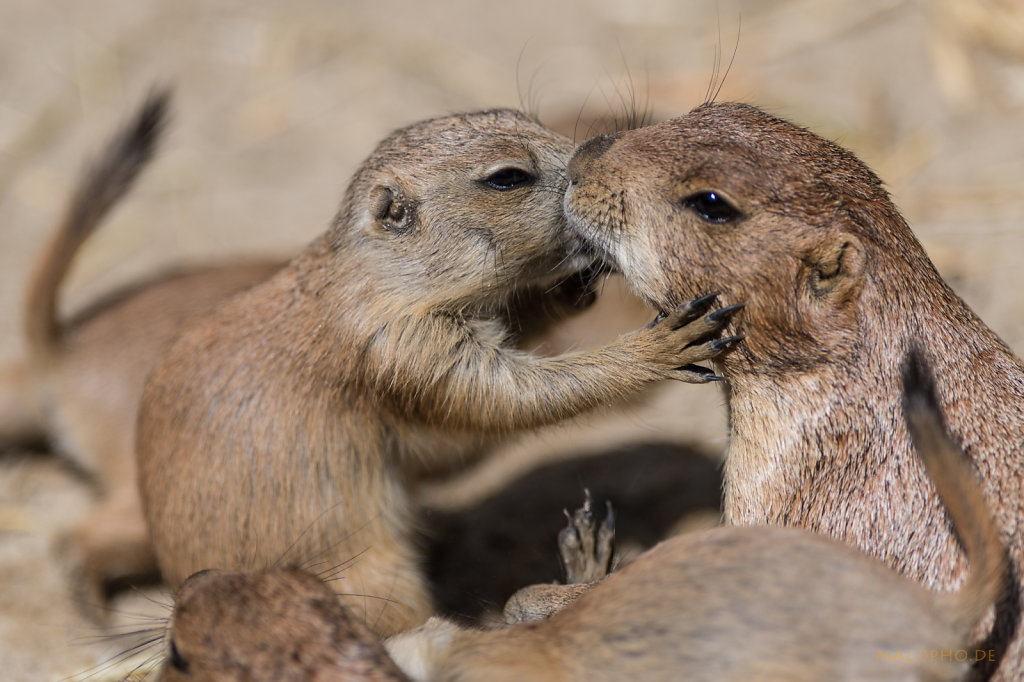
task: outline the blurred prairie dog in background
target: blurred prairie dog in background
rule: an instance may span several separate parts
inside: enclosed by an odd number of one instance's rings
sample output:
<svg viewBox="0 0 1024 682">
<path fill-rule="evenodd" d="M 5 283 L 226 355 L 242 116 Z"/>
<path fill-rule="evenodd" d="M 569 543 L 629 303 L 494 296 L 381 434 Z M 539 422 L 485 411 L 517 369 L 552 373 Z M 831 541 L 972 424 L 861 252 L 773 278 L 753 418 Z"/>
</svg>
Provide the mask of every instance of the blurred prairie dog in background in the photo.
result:
<svg viewBox="0 0 1024 682">
<path fill-rule="evenodd" d="M 153 92 L 80 177 L 60 223 L 52 235 L 28 285 L 23 323 L 29 356 L 0 369 L 0 448 L 45 441 L 93 477 L 101 500 L 64 540 L 65 560 L 70 561 L 79 603 L 93 615 L 100 615 L 106 585 L 111 581 L 153 573 L 156 568 L 138 498 L 134 449 L 136 416 L 145 378 L 189 317 L 209 310 L 220 301 L 270 276 L 284 261 L 258 260 L 198 266 L 167 273 L 116 291 L 66 320 L 57 315 L 59 290 L 78 251 L 127 191 L 152 157 L 166 118 L 168 93 Z"/>
</svg>

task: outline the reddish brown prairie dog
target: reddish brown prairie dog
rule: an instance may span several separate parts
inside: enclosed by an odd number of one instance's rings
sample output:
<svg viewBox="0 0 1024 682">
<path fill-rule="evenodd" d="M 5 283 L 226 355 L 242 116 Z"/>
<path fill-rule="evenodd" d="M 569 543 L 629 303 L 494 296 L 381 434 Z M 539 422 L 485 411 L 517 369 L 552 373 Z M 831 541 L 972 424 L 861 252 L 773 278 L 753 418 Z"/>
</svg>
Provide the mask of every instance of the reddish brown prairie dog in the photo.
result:
<svg viewBox="0 0 1024 682">
<path fill-rule="evenodd" d="M 716 355 L 729 341 L 714 338 L 732 311 L 708 313 L 712 301 L 706 296 L 596 351 L 544 358 L 512 348 L 503 314 L 524 291 L 548 286 L 592 264 L 565 229 L 561 203 L 571 142 L 515 111 L 502 109 L 433 119 L 397 131 L 383 141 L 354 175 L 332 227 L 275 277 L 230 302 L 183 334 L 149 379 L 140 411 L 138 448 L 141 490 L 161 570 L 172 586 L 205 568 L 253 569 L 280 561 L 319 560 L 330 566 L 356 558 L 345 574 L 343 597 L 378 633 L 391 633 L 422 622 L 432 611 L 412 533 L 416 518 L 405 486 L 424 470 L 459 462 L 492 435 L 552 422 L 617 399 L 661 378 L 707 381 L 707 372 L 689 364 Z"/>
<path fill-rule="evenodd" d="M 698 291 L 719 290 L 724 301 L 746 301 L 743 317 L 737 323 L 746 341 L 716 362 L 727 381 L 732 438 L 725 466 L 725 514 L 731 523 L 799 526 L 844 539 L 930 586 L 947 589 L 961 581 L 965 565 L 952 534 L 941 523 L 941 508 L 914 456 L 900 410 L 899 362 L 908 345 L 919 345 L 935 371 L 939 400 L 954 438 L 963 445 L 979 475 L 1010 555 L 1012 584 L 1000 607 L 990 644 L 1000 655 L 999 679 L 1016 680 L 1024 676 L 1024 641 L 1020 628 L 1024 506 L 1024 368 L 1010 350 L 943 282 L 876 176 L 851 153 L 799 127 L 744 104 L 710 103 L 678 118 L 647 128 L 596 138 L 579 148 L 567 169 L 571 184 L 564 202 L 571 225 L 619 267 L 635 291 L 663 310 Z"/>
<path fill-rule="evenodd" d="M 281 680 L 406 680 L 446 682 L 647 680 L 651 681 L 763 681 L 964 680 L 969 673 L 967 661 L 991 655 L 966 645 L 974 628 L 1001 591 L 1005 555 L 996 528 L 961 451 L 947 438 L 920 365 L 910 365 L 907 408 L 914 440 L 969 558 L 968 578 L 959 591 L 934 593 L 845 544 L 800 529 L 726 527 L 669 539 L 602 581 L 548 620 L 489 631 L 467 630 L 440 619 L 386 641 L 389 659 L 377 639 L 333 599 L 330 586 L 301 571 L 282 569 L 252 574 L 206 572 L 188 579 L 179 592 L 168 632 L 164 680 L 271 682 Z M 577 513 L 573 522 L 578 532 L 593 533 Z"/>
<path fill-rule="evenodd" d="M 219 301 L 271 275 L 283 263 L 266 261 L 210 265 L 166 274 L 118 291 L 65 321 L 56 315 L 58 292 L 77 251 L 126 192 L 151 157 L 166 116 L 167 94 L 153 93 L 80 178 L 60 225 L 50 240 L 29 286 L 23 323 L 30 357 L 0 369 L 0 447 L 47 439 L 58 450 L 95 477 L 101 493 L 101 503 L 75 527 L 67 542 L 81 604 L 100 607 L 104 582 L 155 571 L 137 491 L 134 448 L 136 415 L 145 377 L 189 316 L 209 310 Z"/>
</svg>

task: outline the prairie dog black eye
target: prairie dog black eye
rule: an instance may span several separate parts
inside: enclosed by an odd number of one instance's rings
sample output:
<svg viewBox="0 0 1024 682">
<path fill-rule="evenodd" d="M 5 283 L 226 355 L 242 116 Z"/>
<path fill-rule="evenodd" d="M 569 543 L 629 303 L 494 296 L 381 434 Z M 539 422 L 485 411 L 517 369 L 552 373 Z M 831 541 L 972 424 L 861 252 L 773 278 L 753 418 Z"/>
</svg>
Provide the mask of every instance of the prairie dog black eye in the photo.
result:
<svg viewBox="0 0 1024 682">
<path fill-rule="evenodd" d="M 492 173 L 482 180 L 483 184 L 500 191 L 508 191 L 529 184 L 535 179 L 533 175 L 523 169 L 516 167 L 504 167 Z"/>
<path fill-rule="evenodd" d="M 697 214 L 704 221 L 717 224 L 730 222 L 742 217 L 740 211 L 736 208 L 720 194 L 714 191 L 702 191 L 689 196 L 683 202 L 683 206 Z"/>
</svg>

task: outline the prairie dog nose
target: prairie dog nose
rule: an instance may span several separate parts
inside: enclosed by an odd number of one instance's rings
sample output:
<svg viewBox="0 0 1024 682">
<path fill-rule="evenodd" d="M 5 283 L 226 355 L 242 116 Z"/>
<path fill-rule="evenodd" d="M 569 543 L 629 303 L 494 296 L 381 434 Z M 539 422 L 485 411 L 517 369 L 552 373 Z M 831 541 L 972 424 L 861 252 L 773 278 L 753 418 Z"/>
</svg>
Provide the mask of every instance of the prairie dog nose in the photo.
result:
<svg viewBox="0 0 1024 682">
<path fill-rule="evenodd" d="M 598 135 L 586 141 L 575 151 L 568 164 L 567 173 L 570 182 L 577 182 L 579 173 L 586 168 L 586 164 L 600 157 L 620 137 L 619 133 Z"/>
</svg>

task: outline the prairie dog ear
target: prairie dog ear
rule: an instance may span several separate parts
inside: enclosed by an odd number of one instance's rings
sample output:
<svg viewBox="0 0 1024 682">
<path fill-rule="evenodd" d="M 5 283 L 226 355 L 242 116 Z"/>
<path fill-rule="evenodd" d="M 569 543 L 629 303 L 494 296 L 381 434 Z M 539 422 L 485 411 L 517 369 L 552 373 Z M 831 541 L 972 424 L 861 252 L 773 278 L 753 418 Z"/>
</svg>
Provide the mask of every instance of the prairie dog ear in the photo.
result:
<svg viewBox="0 0 1024 682">
<path fill-rule="evenodd" d="M 400 235 L 409 232 L 416 224 L 415 209 L 412 203 L 406 199 L 404 193 L 397 185 L 389 183 L 375 185 L 369 192 L 368 210 L 372 220 L 381 229 L 387 232 Z"/>
<path fill-rule="evenodd" d="M 853 298 L 859 290 L 863 279 L 866 260 L 865 250 L 859 238 L 849 233 L 841 233 L 833 236 L 810 252 L 804 259 L 806 285 L 809 292 L 813 298 L 836 305 L 842 304 Z"/>
</svg>

